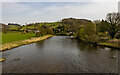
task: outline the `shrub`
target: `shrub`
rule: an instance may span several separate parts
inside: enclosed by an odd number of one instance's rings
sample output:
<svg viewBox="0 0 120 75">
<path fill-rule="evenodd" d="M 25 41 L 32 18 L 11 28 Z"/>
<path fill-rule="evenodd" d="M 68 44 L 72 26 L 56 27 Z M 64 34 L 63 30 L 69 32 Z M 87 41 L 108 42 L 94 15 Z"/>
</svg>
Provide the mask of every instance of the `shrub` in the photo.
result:
<svg viewBox="0 0 120 75">
<path fill-rule="evenodd" d="M 38 30 L 40 31 L 36 33 L 37 38 L 38 37 L 42 36 L 47 35 L 47 34 L 46 30 L 42 27 L 41 26 Z"/>
<path fill-rule="evenodd" d="M 84 28 L 80 29 L 79 31 L 77 31 L 76 35 L 78 36 L 75 36 L 79 39 L 84 40 L 86 39 L 85 36 Z"/>
<path fill-rule="evenodd" d="M 96 36 L 96 25 L 92 23 L 89 23 L 86 25 L 78 31 L 77 32 L 77 38 L 85 41 L 94 42 L 94 43 L 98 41 L 99 38 Z"/>
<path fill-rule="evenodd" d="M 49 28 L 46 28 L 46 33 L 49 34 L 54 34 L 53 30 Z"/>
<path fill-rule="evenodd" d="M 96 35 L 96 25 L 93 23 L 87 23 L 89 24 L 85 25 L 84 32 L 85 30 L 85 33 L 89 38 L 95 35 Z"/>
</svg>

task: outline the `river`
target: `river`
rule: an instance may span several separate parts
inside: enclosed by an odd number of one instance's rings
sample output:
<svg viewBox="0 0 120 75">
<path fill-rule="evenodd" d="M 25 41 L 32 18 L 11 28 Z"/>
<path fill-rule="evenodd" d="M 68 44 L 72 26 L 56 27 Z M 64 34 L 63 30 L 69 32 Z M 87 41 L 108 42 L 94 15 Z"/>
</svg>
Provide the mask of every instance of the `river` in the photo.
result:
<svg viewBox="0 0 120 75">
<path fill-rule="evenodd" d="M 26 45 L 16 48 L 6 51 L 2 53 L 3 57 L 4 58 L 8 59 L 2 63 L 2 72 L 5 73 L 118 73 L 118 50 L 113 49 L 104 47 L 95 47 L 91 44 L 85 44 L 75 39 L 71 39 L 66 36 L 55 36 L 48 39 L 35 43 L 27 45 Z M 115 58 L 112 57 L 115 56 Z"/>
</svg>

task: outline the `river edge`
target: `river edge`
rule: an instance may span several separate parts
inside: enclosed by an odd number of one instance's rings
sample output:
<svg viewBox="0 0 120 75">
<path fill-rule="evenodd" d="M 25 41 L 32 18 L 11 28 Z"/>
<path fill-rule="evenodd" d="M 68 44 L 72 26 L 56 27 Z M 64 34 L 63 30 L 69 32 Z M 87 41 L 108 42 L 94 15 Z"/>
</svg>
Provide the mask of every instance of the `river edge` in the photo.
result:
<svg viewBox="0 0 120 75">
<path fill-rule="evenodd" d="M 110 48 L 119 49 L 120 51 L 120 47 L 114 44 L 108 43 L 98 43 L 99 46 L 102 46 Z"/>
<path fill-rule="evenodd" d="M 120 46 L 115 44 L 114 44 L 103 42 L 96 43 L 98 42 L 93 43 L 95 42 L 85 41 L 81 39 L 76 39 L 85 43 L 89 43 L 95 45 L 95 46 L 99 46 L 111 48 L 116 49 L 120 49 Z"/>
<path fill-rule="evenodd" d="M 6 43 L 2 45 L 0 45 L 0 50 L 1 52 L 15 48 L 21 46 L 33 43 L 41 41 L 49 38 L 55 35 L 44 35 L 46 36 L 32 38 L 30 39 L 19 41 L 14 42 L 10 43 Z M 86 43 L 90 43 L 96 45 L 94 46 L 98 45 L 96 46 L 102 46 L 110 48 L 119 49 L 120 49 L 120 47 L 113 44 L 107 43 L 98 43 L 88 42 L 90 41 L 87 42 L 83 40 L 79 40 L 77 41 L 82 41 Z"/>
<path fill-rule="evenodd" d="M 0 50 L 1 52 L 15 48 L 21 46 L 33 43 L 41 41 L 49 38 L 55 35 L 44 35 L 46 36 L 39 37 L 35 37 L 33 38 L 20 41 L 18 41 L 10 43 L 6 43 L 2 45 L 0 45 Z"/>
</svg>

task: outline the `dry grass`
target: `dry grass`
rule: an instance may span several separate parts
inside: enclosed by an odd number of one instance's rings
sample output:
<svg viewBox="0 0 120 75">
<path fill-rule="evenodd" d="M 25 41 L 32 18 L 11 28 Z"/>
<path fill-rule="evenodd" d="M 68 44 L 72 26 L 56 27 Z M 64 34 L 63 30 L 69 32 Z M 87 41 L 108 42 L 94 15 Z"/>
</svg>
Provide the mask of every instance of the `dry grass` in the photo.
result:
<svg viewBox="0 0 120 75">
<path fill-rule="evenodd" d="M 116 42 L 116 43 L 120 42 L 120 39 L 112 39 L 108 41 L 111 42 Z"/>
<path fill-rule="evenodd" d="M 116 43 L 109 43 L 105 42 L 107 43 L 98 43 L 99 45 L 108 47 L 120 49 L 120 45 Z"/>
<path fill-rule="evenodd" d="M 0 61 L 0 62 L 4 62 L 6 59 L 5 58 L 1 58 Z"/>
<path fill-rule="evenodd" d="M 111 39 L 103 42 L 97 43 L 100 45 L 108 47 L 120 49 L 120 39 Z"/>
</svg>

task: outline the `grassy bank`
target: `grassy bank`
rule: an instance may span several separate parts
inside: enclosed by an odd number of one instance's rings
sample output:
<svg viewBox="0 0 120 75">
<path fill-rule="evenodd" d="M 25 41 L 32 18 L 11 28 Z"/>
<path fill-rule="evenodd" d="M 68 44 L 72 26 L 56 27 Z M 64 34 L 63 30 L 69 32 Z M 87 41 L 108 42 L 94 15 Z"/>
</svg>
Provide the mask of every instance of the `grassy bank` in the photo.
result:
<svg viewBox="0 0 120 75">
<path fill-rule="evenodd" d="M 35 38 L 35 33 L 29 33 L 23 34 L 20 32 L 16 32 L 18 31 L 14 32 L 16 31 L 10 31 L 6 33 L 2 33 L 2 44 L 13 42 L 18 41 L 29 39 L 33 38 L 34 36 Z"/>
<path fill-rule="evenodd" d="M 102 46 L 112 48 L 116 49 L 120 49 L 120 43 L 116 42 L 109 42 L 109 40 L 103 42 L 101 41 L 97 42 L 89 41 L 87 39 L 87 41 L 83 39 L 79 39 L 77 40 L 82 41 L 86 43 L 94 44 L 96 46 Z"/>
<path fill-rule="evenodd" d="M 119 44 L 109 43 L 98 43 L 99 46 L 102 46 L 111 48 L 120 49 L 120 45 Z"/>
<path fill-rule="evenodd" d="M 8 50 L 19 46 L 28 44 L 36 42 L 47 39 L 48 38 L 54 36 L 52 35 L 44 35 L 46 36 L 38 37 L 34 37 L 32 38 L 19 41 L 12 42 L 8 43 L 3 43 L 5 44 L 0 45 L 1 46 L 0 49 L 2 51 Z"/>
<path fill-rule="evenodd" d="M 120 39 L 103 39 L 105 40 L 101 39 L 104 41 L 100 41 L 98 44 L 98 45 L 108 47 L 118 49 L 120 49 Z"/>
</svg>

